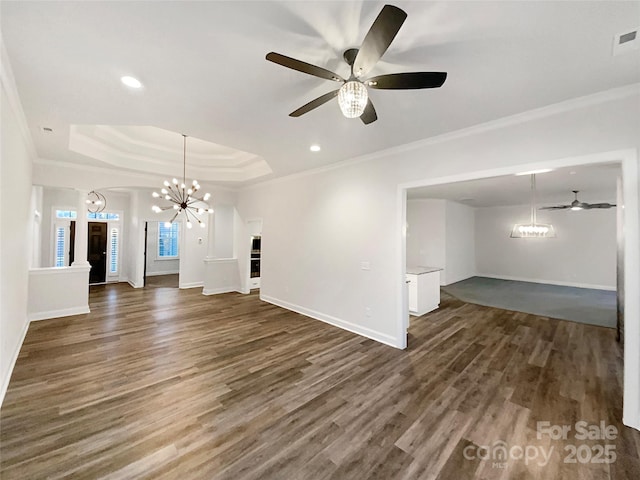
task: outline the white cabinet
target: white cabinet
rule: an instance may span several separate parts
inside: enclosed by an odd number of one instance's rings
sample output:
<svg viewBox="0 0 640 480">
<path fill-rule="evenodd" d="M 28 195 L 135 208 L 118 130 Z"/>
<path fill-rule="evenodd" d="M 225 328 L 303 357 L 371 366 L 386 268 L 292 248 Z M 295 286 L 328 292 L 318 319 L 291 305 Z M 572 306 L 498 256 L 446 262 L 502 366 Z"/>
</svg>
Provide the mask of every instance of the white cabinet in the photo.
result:
<svg viewBox="0 0 640 480">
<path fill-rule="evenodd" d="M 406 275 L 409 309 L 410 313 L 419 316 L 429 312 L 438 308 L 440 300 L 440 269 L 436 269 L 427 267 L 417 267 L 408 270 Z"/>
</svg>

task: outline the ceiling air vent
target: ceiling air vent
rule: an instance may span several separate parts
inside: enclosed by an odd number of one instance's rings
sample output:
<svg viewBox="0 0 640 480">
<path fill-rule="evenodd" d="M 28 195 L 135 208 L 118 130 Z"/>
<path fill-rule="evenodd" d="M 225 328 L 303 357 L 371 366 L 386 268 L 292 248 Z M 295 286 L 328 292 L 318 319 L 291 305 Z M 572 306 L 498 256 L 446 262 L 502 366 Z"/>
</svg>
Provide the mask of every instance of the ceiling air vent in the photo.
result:
<svg viewBox="0 0 640 480">
<path fill-rule="evenodd" d="M 640 27 L 629 31 L 624 32 L 619 34 L 614 37 L 613 48 L 613 54 L 614 56 L 622 54 L 633 50 L 637 50 L 640 46 L 640 42 L 638 36 L 638 32 Z"/>
</svg>

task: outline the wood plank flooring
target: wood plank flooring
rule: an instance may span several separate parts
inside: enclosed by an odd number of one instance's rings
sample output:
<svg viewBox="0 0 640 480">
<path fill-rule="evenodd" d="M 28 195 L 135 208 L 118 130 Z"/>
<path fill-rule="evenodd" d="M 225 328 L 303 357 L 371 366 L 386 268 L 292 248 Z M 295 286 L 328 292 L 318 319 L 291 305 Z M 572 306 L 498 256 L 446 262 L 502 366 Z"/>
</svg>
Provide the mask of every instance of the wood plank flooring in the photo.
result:
<svg viewBox="0 0 640 480">
<path fill-rule="evenodd" d="M 613 330 L 468 304 L 445 296 L 438 311 L 412 320 L 408 350 L 401 351 L 259 301 L 258 295 L 229 294 L 206 297 L 198 289 L 184 290 L 161 288 L 135 290 L 122 284 L 91 287 L 91 314 L 31 323 L 0 413 L 0 478 L 5 479 L 73 478 L 80 479 L 430 479 L 439 480 L 490 479 L 638 479 L 640 472 L 640 433 L 621 425 L 622 355 Z M 616 439 L 576 441 L 574 429 L 564 441 L 536 435 L 537 422 L 573 426 L 579 420 L 616 426 Z M 541 458 L 482 459 L 501 440 L 515 457 L 525 449 L 530 456 L 553 449 L 547 464 Z M 598 446 L 612 445 L 617 461 L 610 463 L 580 462 L 598 455 Z M 576 463 L 564 463 L 572 444 L 581 450 Z"/>
</svg>

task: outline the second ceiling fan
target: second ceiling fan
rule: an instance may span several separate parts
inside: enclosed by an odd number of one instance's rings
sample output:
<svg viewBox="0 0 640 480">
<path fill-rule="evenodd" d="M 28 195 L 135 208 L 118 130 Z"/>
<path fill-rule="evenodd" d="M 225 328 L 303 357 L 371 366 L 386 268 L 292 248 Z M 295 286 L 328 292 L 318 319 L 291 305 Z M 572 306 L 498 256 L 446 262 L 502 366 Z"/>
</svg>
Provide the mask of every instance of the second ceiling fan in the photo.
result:
<svg viewBox="0 0 640 480">
<path fill-rule="evenodd" d="M 343 84 L 340 88 L 324 94 L 289 114 L 293 117 L 298 117 L 322 105 L 337 96 L 342 113 L 349 118 L 360 118 L 364 124 L 369 124 L 377 120 L 377 114 L 367 92 L 367 87 L 393 90 L 435 88 L 442 86 L 447 76 L 447 72 L 412 72 L 381 75 L 364 80 L 363 77 L 372 69 L 388 48 L 407 17 L 406 13 L 399 8 L 391 5 L 385 5 L 366 35 L 360 49 L 347 49 L 342 56 L 351 69 L 351 76 L 346 80 L 339 75 L 324 68 L 273 52 L 266 54 L 267 60 L 304 73 Z"/>
</svg>

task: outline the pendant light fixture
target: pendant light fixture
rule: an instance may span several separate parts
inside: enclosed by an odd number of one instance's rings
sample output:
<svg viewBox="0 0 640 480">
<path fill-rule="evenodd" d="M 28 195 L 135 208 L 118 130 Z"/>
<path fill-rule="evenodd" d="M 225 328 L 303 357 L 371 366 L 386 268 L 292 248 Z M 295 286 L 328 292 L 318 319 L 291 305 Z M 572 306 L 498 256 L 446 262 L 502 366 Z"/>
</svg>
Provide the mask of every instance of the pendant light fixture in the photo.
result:
<svg viewBox="0 0 640 480">
<path fill-rule="evenodd" d="M 170 221 L 165 222 L 165 226 L 170 226 L 180 213 L 184 213 L 187 228 L 192 228 L 192 219 L 198 223 L 203 229 L 206 225 L 198 216 L 206 212 L 213 213 L 213 211 L 206 202 L 209 200 L 211 194 L 207 193 L 200 197 L 196 196 L 196 192 L 201 188 L 196 179 L 187 188 L 186 181 L 186 142 L 187 136 L 183 134 L 183 176 L 182 183 L 179 183 L 177 179 L 173 177 L 172 182 L 164 181 L 164 188 L 162 188 L 160 193 L 154 191 L 152 195 L 155 198 L 164 198 L 172 203 L 168 206 L 163 206 L 153 205 L 152 210 L 157 213 L 172 209 L 177 210 Z"/>
<path fill-rule="evenodd" d="M 88 212 L 93 213 L 99 213 L 103 211 L 106 207 L 106 199 L 104 195 L 98 192 L 92 190 L 88 195 L 86 200 L 87 208 Z"/>
<path fill-rule="evenodd" d="M 526 224 L 515 224 L 511 232 L 510 238 L 548 238 L 555 237 L 555 230 L 551 224 L 541 224 L 537 223 L 536 208 L 536 181 L 535 174 L 531 174 L 531 183 L 530 216 L 530 223 Z"/>
</svg>

